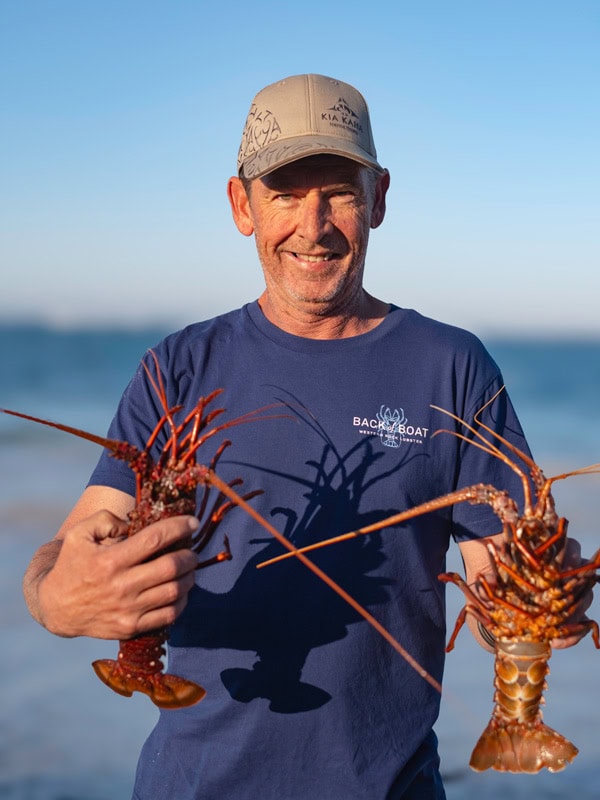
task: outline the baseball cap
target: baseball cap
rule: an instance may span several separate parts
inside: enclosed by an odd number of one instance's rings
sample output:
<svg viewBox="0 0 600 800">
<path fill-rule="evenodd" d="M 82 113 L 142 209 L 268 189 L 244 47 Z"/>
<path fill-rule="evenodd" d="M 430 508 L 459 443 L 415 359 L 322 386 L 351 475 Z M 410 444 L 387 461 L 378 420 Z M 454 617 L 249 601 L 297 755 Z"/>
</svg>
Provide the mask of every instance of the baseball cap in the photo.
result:
<svg viewBox="0 0 600 800">
<path fill-rule="evenodd" d="M 264 88 L 254 98 L 244 128 L 238 156 L 238 174 L 248 179 L 255 179 L 294 161 L 311 155 L 329 153 L 347 158 L 382 171 L 377 159 L 367 104 L 362 95 L 351 85 L 329 77 L 315 74 L 303 74 L 289 77 Z"/>
</svg>

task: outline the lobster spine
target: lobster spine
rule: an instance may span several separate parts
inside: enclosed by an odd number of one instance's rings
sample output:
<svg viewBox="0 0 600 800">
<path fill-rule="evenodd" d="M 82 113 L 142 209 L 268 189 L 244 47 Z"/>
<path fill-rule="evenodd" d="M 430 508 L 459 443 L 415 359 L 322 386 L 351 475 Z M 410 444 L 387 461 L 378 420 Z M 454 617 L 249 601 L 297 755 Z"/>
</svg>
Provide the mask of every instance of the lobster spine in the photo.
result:
<svg viewBox="0 0 600 800">
<path fill-rule="evenodd" d="M 470 765 L 476 772 L 492 768 L 498 771 L 536 773 L 545 767 L 551 772 L 557 772 L 565 768 L 577 755 L 578 749 L 564 737 L 543 723 L 540 707 L 543 702 L 543 692 L 547 687 L 545 679 L 549 671 L 548 663 L 551 653 L 551 645 L 547 642 L 497 640 L 496 644 L 494 708 L 491 719 L 476 745 L 471 756 Z"/>
</svg>

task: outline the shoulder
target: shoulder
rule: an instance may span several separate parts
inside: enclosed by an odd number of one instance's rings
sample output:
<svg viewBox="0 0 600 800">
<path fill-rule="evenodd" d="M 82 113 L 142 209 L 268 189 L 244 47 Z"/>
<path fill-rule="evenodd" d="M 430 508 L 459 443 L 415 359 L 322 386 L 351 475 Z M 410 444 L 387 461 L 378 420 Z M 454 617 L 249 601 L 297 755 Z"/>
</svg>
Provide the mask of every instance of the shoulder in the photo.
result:
<svg viewBox="0 0 600 800">
<path fill-rule="evenodd" d="M 243 326 L 246 315 L 246 306 L 202 321 L 193 323 L 168 335 L 153 348 L 159 359 L 170 359 L 181 353 L 195 348 L 205 342 L 212 341 L 219 338 L 224 339 L 233 335 Z"/>
<path fill-rule="evenodd" d="M 244 328 L 247 324 L 247 305 L 212 318 L 193 323 L 171 333 L 149 349 L 142 360 L 153 368 L 157 363 L 164 375 L 174 376 L 191 369 L 195 371 L 202 366 L 203 360 L 216 350 L 219 351 L 242 337 Z"/>
<path fill-rule="evenodd" d="M 404 349 L 409 348 L 427 364 L 445 363 L 486 365 L 492 372 L 499 372 L 498 368 L 482 342 L 475 334 L 467 330 L 426 316 L 414 310 L 392 307 L 390 333 L 397 338 L 398 345 Z"/>
<path fill-rule="evenodd" d="M 422 338 L 429 343 L 447 348 L 461 348 L 485 349 L 480 340 L 475 334 L 465 329 L 424 315 L 413 309 L 401 309 L 394 306 L 391 313 L 401 312 L 402 329 L 406 335 Z"/>
<path fill-rule="evenodd" d="M 129 394 L 139 392 L 154 398 L 157 394 L 154 384 L 160 379 L 164 387 L 166 399 L 171 407 L 183 405 L 187 409 L 192 399 L 210 394 L 218 387 L 235 387 L 236 391 L 243 390 L 238 381 L 236 365 L 243 358 L 254 358 L 250 341 L 252 328 L 247 305 L 238 309 L 202 321 L 196 322 L 170 334 L 147 351 L 129 388 Z"/>
</svg>

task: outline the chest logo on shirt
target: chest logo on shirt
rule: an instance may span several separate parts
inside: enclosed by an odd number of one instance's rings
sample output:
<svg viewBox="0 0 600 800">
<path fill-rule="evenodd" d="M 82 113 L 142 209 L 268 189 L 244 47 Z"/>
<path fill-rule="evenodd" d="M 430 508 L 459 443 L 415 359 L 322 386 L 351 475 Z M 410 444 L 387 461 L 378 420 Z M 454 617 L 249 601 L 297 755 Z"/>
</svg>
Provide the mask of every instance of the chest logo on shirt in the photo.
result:
<svg viewBox="0 0 600 800">
<path fill-rule="evenodd" d="M 410 424 L 402 408 L 393 409 L 383 404 L 373 417 L 353 416 L 353 425 L 359 428 L 360 435 L 377 436 L 384 447 L 399 448 L 402 443 L 421 444 L 427 438 L 429 429 L 419 425 Z"/>
</svg>

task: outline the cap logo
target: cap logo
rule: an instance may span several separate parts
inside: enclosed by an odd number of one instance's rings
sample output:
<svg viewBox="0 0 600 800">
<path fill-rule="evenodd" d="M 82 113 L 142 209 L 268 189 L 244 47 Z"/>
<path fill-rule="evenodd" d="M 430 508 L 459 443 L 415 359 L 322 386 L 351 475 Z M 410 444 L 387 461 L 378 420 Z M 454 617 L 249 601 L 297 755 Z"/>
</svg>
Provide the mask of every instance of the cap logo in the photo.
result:
<svg viewBox="0 0 600 800">
<path fill-rule="evenodd" d="M 244 129 L 239 154 L 239 160 L 243 160 L 261 150 L 279 137 L 281 132 L 281 128 L 272 112 L 266 109 L 262 112 L 255 103 L 251 108 Z"/>
<path fill-rule="evenodd" d="M 352 110 L 344 98 L 340 97 L 335 104 L 321 114 L 321 121 L 328 122 L 334 127 L 342 127 L 350 130 L 356 133 L 362 133 L 362 127 L 359 120 L 359 116 Z"/>
</svg>

